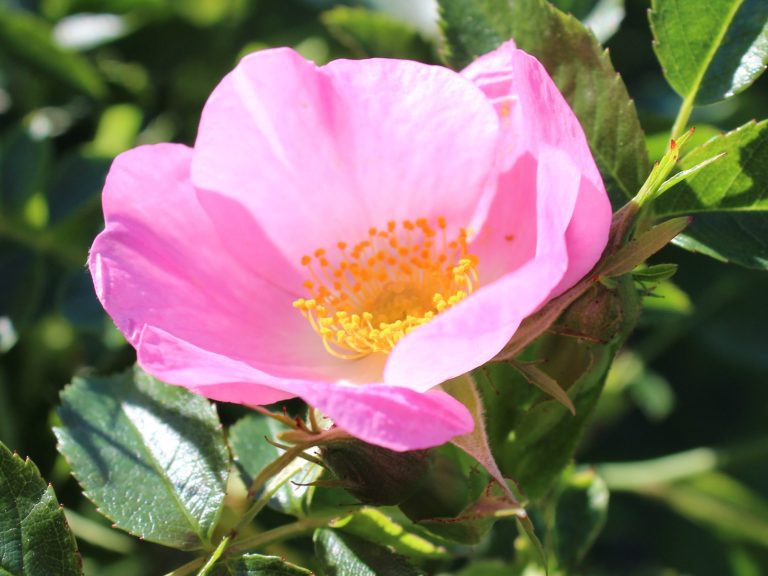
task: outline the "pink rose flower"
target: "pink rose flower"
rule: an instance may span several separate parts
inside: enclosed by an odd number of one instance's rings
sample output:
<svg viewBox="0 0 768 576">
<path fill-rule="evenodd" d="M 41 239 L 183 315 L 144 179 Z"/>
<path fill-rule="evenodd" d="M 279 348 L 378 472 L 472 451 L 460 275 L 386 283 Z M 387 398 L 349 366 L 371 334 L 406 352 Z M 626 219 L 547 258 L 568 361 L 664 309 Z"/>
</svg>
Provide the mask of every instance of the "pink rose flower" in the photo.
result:
<svg viewBox="0 0 768 576">
<path fill-rule="evenodd" d="M 298 396 L 330 416 L 337 425 L 362 440 L 399 451 L 435 446 L 474 429 L 471 413 L 437 386 L 491 360 L 510 339 L 523 319 L 585 275 L 596 264 L 607 241 L 612 210 L 579 123 L 540 63 L 509 43 L 475 61 L 461 73 L 415 62 L 383 59 L 335 61 L 319 68 L 290 49 L 265 50 L 245 57 L 216 87 L 204 108 L 194 148 L 176 144 L 143 145 L 117 157 L 102 193 L 106 227 L 93 244 L 88 262 L 100 301 L 138 353 L 138 363 L 155 377 L 219 401 L 259 406 Z"/>
</svg>

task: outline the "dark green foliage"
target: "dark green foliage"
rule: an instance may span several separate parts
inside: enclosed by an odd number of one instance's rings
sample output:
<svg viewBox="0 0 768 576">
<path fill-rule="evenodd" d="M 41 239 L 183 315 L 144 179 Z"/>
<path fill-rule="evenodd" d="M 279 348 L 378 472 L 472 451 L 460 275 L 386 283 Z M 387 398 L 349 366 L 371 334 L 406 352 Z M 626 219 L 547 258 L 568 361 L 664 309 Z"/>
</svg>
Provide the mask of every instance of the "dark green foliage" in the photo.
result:
<svg viewBox="0 0 768 576">
<path fill-rule="evenodd" d="M 52 487 L 42 479 L 35 465 L 29 458 L 25 461 L 16 454 L 12 454 L 4 444 L 0 443 L 0 575 L 5 576 L 39 576 L 43 575 L 76 576 L 82 574 L 81 562 L 75 540 L 67 524 L 63 510 L 59 505 Z"/>
<path fill-rule="evenodd" d="M 556 553 L 558 564 L 569 574 L 574 572 L 587 553 L 602 529 L 607 518 L 609 497 L 608 490 L 603 480 L 592 471 L 588 470 L 583 472 L 566 474 L 559 491 L 555 512 L 555 527 Z"/>
</svg>

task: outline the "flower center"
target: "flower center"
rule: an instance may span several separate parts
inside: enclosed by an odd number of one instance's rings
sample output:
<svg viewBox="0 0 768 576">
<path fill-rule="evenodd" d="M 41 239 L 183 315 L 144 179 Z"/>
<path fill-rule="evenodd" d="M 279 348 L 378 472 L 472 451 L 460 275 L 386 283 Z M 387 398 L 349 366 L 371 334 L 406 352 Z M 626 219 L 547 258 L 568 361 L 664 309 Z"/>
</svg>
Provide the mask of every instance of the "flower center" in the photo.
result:
<svg viewBox="0 0 768 576">
<path fill-rule="evenodd" d="M 427 219 L 405 220 L 400 223 L 391 220 L 385 229 L 371 228 L 367 238 L 351 247 L 345 241 L 337 244 L 338 253 L 332 264 L 323 248 L 302 258 L 302 265 L 307 267 L 310 278 L 304 285 L 310 294 L 310 298 L 297 300 L 292 304 L 300 311 L 323 340 L 326 350 L 335 357 L 352 360 L 361 358 L 375 352 L 388 353 L 402 337 L 467 297 L 478 284 L 477 266 L 478 258 L 467 251 L 467 231 L 461 228 L 456 238 L 448 239 L 445 218 L 437 217 L 434 228 Z"/>
</svg>

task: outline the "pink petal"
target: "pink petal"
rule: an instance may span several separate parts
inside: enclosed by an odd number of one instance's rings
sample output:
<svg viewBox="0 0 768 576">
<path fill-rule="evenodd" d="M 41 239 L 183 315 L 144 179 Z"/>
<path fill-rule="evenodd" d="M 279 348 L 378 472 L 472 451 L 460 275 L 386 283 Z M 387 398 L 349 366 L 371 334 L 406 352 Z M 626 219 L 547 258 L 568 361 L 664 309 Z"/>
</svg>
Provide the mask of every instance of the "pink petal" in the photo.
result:
<svg viewBox="0 0 768 576">
<path fill-rule="evenodd" d="M 577 201 L 571 221 L 566 234 L 566 241 L 568 246 L 569 266 L 567 271 L 558 285 L 553 291 L 552 296 L 558 295 L 572 286 L 587 274 L 593 268 L 600 258 L 607 243 L 612 217 L 612 209 L 602 184 L 598 186 L 586 178 L 582 178 Z"/>
<path fill-rule="evenodd" d="M 537 160 L 528 153 L 517 158 L 511 168 L 499 176 L 496 194 L 478 233 L 471 243 L 471 252 L 479 257 L 478 271 L 483 282 L 488 283 L 517 268 L 534 257 L 536 253 L 537 237 L 537 210 L 542 202 L 537 185 Z M 555 191 L 562 194 L 564 189 Z"/>
<path fill-rule="evenodd" d="M 535 254 L 523 265 L 510 269 L 498 279 L 494 278 L 456 306 L 439 315 L 432 321 L 409 334 L 399 342 L 390 355 L 384 373 L 386 383 L 424 390 L 467 372 L 491 360 L 509 340 L 524 319 L 546 302 L 566 271 L 568 264 L 565 236 L 577 197 L 578 175 L 576 166 L 559 150 L 545 150 L 536 165 L 535 188 L 521 193 L 536 196 L 536 222 L 527 224 L 536 228 Z M 506 195 L 500 190 L 496 200 L 498 210 L 491 213 L 486 225 L 496 228 L 503 226 L 493 218 L 505 218 L 514 208 L 515 196 L 510 189 Z M 503 249 L 505 241 L 498 235 L 487 238 L 478 254 L 481 263 Z M 532 183 L 529 174 L 523 181 L 529 188 Z M 533 170 L 529 162 L 523 170 Z M 473 242 L 470 250 L 477 248 Z"/>
<path fill-rule="evenodd" d="M 419 393 L 408 389 L 379 385 L 357 386 L 342 382 L 336 383 L 314 382 L 276 378 L 237 360 L 200 349 L 161 330 L 147 326 L 143 333 L 139 349 L 139 363 L 149 372 L 167 382 L 179 384 L 212 399 L 245 404 L 268 404 L 294 396 L 299 396 L 331 418 L 336 425 L 364 441 L 398 451 L 427 448 L 447 442 L 454 436 L 472 431 L 474 424 L 471 414 L 461 403 L 442 392 Z"/>
<path fill-rule="evenodd" d="M 487 192 L 497 140 L 498 120 L 481 92 L 470 82 L 447 69 L 407 61 L 387 60 L 337 61 L 319 69 L 289 49 L 264 50 L 247 57 L 216 87 L 203 112 L 191 173 L 196 185 L 246 205 L 264 238 L 243 245 L 256 256 L 261 242 L 269 243 L 298 265 L 302 256 L 320 248 L 333 248 L 339 240 L 352 243 L 366 239 L 369 226 L 385 226 L 388 221 L 442 215 L 457 227 L 466 225 L 481 196 Z M 216 219 L 227 217 L 211 214 Z"/>
<path fill-rule="evenodd" d="M 292 392 L 269 387 L 270 383 L 280 383 L 280 380 L 262 373 L 245 362 L 195 346 L 160 329 L 146 325 L 137 346 L 138 363 L 147 372 L 167 383 L 183 386 L 194 392 L 214 400 L 254 405 L 269 404 L 293 397 Z"/>
<path fill-rule="evenodd" d="M 140 147 L 120 155 L 115 161 L 106 181 L 103 199 L 107 227 L 96 239 L 91 249 L 89 263 L 98 297 L 119 328 L 134 346 L 138 346 L 142 330 L 147 324 L 164 330 L 200 349 L 250 363 L 259 363 L 272 373 L 289 377 L 326 377 L 346 368 L 344 362 L 327 354 L 320 339 L 292 305 L 296 295 L 285 291 L 246 267 L 220 241 L 221 235 L 201 205 L 188 177 L 192 150 L 180 145 L 166 144 Z M 270 259 L 269 246 L 261 246 L 260 256 Z M 234 219 L 239 205 L 235 204 L 230 212 Z M 188 360 L 194 366 L 194 357 Z"/>
<path fill-rule="evenodd" d="M 552 295 L 563 292 L 587 273 L 598 262 L 607 241 L 611 219 L 611 207 L 600 175 L 579 122 L 540 62 L 524 52 L 516 49 L 513 42 L 507 42 L 494 51 L 479 58 L 461 73 L 474 81 L 494 104 L 502 119 L 502 129 L 507 134 L 503 139 L 508 149 L 514 145 L 516 151 L 508 153 L 508 158 L 515 158 L 529 149 L 535 157 L 541 157 L 543 146 L 562 150 L 576 165 L 582 179 L 572 221 L 567 233 L 569 268 Z M 525 138 L 514 138 L 520 134 L 525 134 Z"/>
<path fill-rule="evenodd" d="M 338 426 L 361 440 L 397 451 L 423 449 L 443 444 L 455 436 L 471 432 L 475 426 L 472 416 L 464 405 L 442 391 L 420 393 L 404 388 L 381 385 L 374 385 L 358 387 L 346 385 L 315 384 L 304 388 L 300 394 L 305 401 L 314 406 L 333 419 Z"/>
</svg>

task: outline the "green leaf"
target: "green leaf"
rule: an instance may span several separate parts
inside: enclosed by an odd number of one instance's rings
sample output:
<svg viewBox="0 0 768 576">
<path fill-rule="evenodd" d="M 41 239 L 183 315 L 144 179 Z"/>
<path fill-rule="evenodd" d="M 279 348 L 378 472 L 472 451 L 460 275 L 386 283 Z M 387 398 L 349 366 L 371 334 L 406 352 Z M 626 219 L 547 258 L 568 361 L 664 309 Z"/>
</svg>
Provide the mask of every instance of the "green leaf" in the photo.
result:
<svg viewBox="0 0 768 576">
<path fill-rule="evenodd" d="M 563 12 L 572 14 L 581 21 L 587 27 L 592 30 L 599 41 L 604 42 L 610 38 L 618 29 L 625 15 L 624 0 L 552 0 L 552 4 Z"/>
<path fill-rule="evenodd" d="M 328 529 L 321 529 L 316 531 L 314 536 L 315 550 L 325 576 L 422 576 L 424 572 L 410 564 L 406 558 L 392 552 L 386 548 L 366 541 L 351 535 Z"/>
<path fill-rule="evenodd" d="M 366 507 L 354 513 L 330 522 L 330 527 L 381 545 L 389 547 L 396 552 L 405 556 L 415 558 L 449 558 L 450 556 L 445 548 L 430 541 L 415 532 L 412 526 L 397 522 L 379 509 L 371 507 Z"/>
<path fill-rule="evenodd" d="M 19 60 L 38 70 L 50 75 L 75 89 L 96 99 L 100 99 L 106 95 L 106 87 L 100 75 L 88 60 L 76 53 L 64 49 L 57 45 L 52 37 L 51 31 L 46 22 L 28 13 L 6 9 L 0 11 L 0 47 Z"/>
<path fill-rule="evenodd" d="M 332 36 L 357 57 L 382 57 L 425 60 L 430 60 L 434 57 L 431 45 L 423 39 L 415 28 L 382 12 L 356 7 L 338 6 L 321 14 L 321 21 Z"/>
<path fill-rule="evenodd" d="M 53 488 L 44 481 L 35 465 L 28 458 L 25 462 L 0 442 L 0 573 L 4 576 L 38 576 L 42 575 L 71 576 L 82 574 L 81 563 L 75 540 L 67 524 L 63 509 L 59 506 Z"/>
<path fill-rule="evenodd" d="M 768 270 L 768 219 L 765 214 L 755 213 L 714 213 L 696 216 L 693 224 L 685 234 L 677 238 L 674 243 L 683 249 L 708 256 L 720 261 L 733 263 L 749 268 L 760 270 Z"/>
<path fill-rule="evenodd" d="M 647 283 L 654 285 L 669 279 L 676 274 L 678 268 L 677 264 L 667 263 L 669 264 L 658 264 L 649 266 L 645 266 L 637 268 L 632 271 L 633 278 L 636 282 Z"/>
<path fill-rule="evenodd" d="M 229 458 L 215 409 L 207 400 L 182 388 L 165 384 L 136 369 L 115 376 L 77 378 L 61 393 L 62 405 L 58 412 L 63 426 L 54 430 L 59 441 L 59 450 L 66 458 L 86 494 L 117 527 L 148 540 L 176 548 L 191 550 L 210 547 L 212 533 L 222 507 L 228 474 Z"/>
<path fill-rule="evenodd" d="M 686 217 L 679 217 L 668 220 L 641 233 L 605 260 L 600 271 L 601 275 L 608 277 L 618 276 L 629 273 L 636 267 L 641 264 L 664 247 L 686 228 L 690 223 L 690 219 Z"/>
<path fill-rule="evenodd" d="M 681 169 L 686 170 L 712 157 L 725 153 L 720 160 L 701 169 L 684 182 L 660 197 L 653 205 L 658 215 L 694 214 L 693 224 L 675 243 L 686 249 L 702 253 L 720 260 L 733 262 L 751 268 L 768 269 L 768 121 L 749 123 L 733 131 L 715 138 L 690 152 L 678 163 Z"/>
<path fill-rule="evenodd" d="M 649 171 L 649 167 L 644 137 L 634 104 L 630 99 L 624 84 L 613 68 L 608 55 L 588 30 L 573 17 L 564 14 L 543 0 L 440 0 L 442 30 L 445 37 L 447 58 L 452 67 L 461 68 L 478 56 L 494 49 L 509 38 L 513 38 L 518 47 L 535 56 L 542 62 L 580 121 L 602 174 L 615 210 L 638 192 Z"/>
<path fill-rule="evenodd" d="M 489 477 L 486 471 L 468 454 L 453 444 L 447 444 L 431 451 L 432 464 L 419 489 L 407 500 L 399 506 L 408 518 L 417 523 L 434 518 L 455 518 L 473 502 L 477 500 L 488 485 Z"/>
<path fill-rule="evenodd" d="M 650 288 L 651 291 L 643 296 L 643 309 L 659 313 L 686 315 L 690 315 L 693 310 L 693 305 L 687 293 L 670 281 L 662 281 Z M 644 282 L 644 280 L 641 276 L 639 281 Z M 633 272 L 633 278 L 638 278 Z"/>
<path fill-rule="evenodd" d="M 672 87 L 688 101 L 699 105 L 713 103 L 736 94 L 751 85 L 764 70 L 768 61 L 768 4 L 763 0 L 708 0 L 704 3 L 699 0 L 652 0 L 650 18 L 655 40 L 654 47 L 667 79 Z"/>
<path fill-rule="evenodd" d="M 288 429 L 275 420 L 259 414 L 249 414 L 233 425 L 229 431 L 229 442 L 232 449 L 236 465 L 246 486 L 250 485 L 265 467 L 282 455 L 283 451 L 267 442 L 267 438 L 277 442 L 278 434 Z M 285 482 L 277 491 L 269 503 L 270 508 L 299 517 L 307 516 L 314 487 L 303 485 L 313 482 L 319 478 L 323 471 L 322 467 L 316 464 L 299 460 L 293 465 L 296 469 L 296 473 L 291 482 Z M 273 480 L 267 482 L 267 490 L 270 485 Z"/>
<path fill-rule="evenodd" d="M 591 470 L 567 474 L 560 491 L 555 510 L 555 536 L 557 555 L 559 566 L 569 574 L 574 572 L 600 533 L 607 519 L 609 495 L 605 482 Z"/>
<path fill-rule="evenodd" d="M 663 501 L 678 513 L 703 526 L 712 530 L 729 539 L 758 545 L 768 548 L 768 501 L 733 478 L 718 472 L 711 472 L 669 484 L 650 485 L 637 490 L 641 493 Z"/>
<path fill-rule="evenodd" d="M 526 378 L 531 383 L 566 407 L 573 414 L 575 414 L 575 408 L 566 391 L 552 378 L 533 364 L 521 362 L 512 363 Z"/>
<path fill-rule="evenodd" d="M 314 576 L 311 571 L 287 562 L 279 557 L 271 556 L 265 556 L 257 554 L 246 554 L 244 555 L 227 559 L 222 568 L 218 566 L 214 573 L 218 576 Z"/>
<path fill-rule="evenodd" d="M 768 212 L 768 119 L 761 122 L 751 122 L 731 132 L 715 137 L 682 158 L 679 163 L 680 170 L 687 170 L 711 158 L 724 154 L 723 158 L 703 168 L 671 191 L 659 197 L 654 206 L 656 213 L 661 216 L 694 214 L 716 212 Z"/>
<path fill-rule="evenodd" d="M 521 395 L 514 379 L 510 385 L 503 380 L 493 382 L 498 394 L 491 389 L 484 389 L 487 407 L 495 405 L 496 414 L 504 415 L 507 408 L 518 400 L 522 406 L 513 408 L 506 421 L 507 434 L 493 433 L 493 448 L 502 471 L 508 478 L 514 478 L 524 494 L 534 501 L 544 497 L 559 478 L 562 471 L 571 461 L 573 453 L 599 398 L 608 370 L 621 343 L 635 323 L 638 311 L 637 298 L 630 277 L 622 277 L 614 291 L 598 285 L 573 304 L 553 329 L 577 336 L 547 335 L 538 343 L 531 359 L 544 359 L 539 366 L 566 390 L 576 409 L 575 416 L 556 400 L 544 400 Z"/>
</svg>

